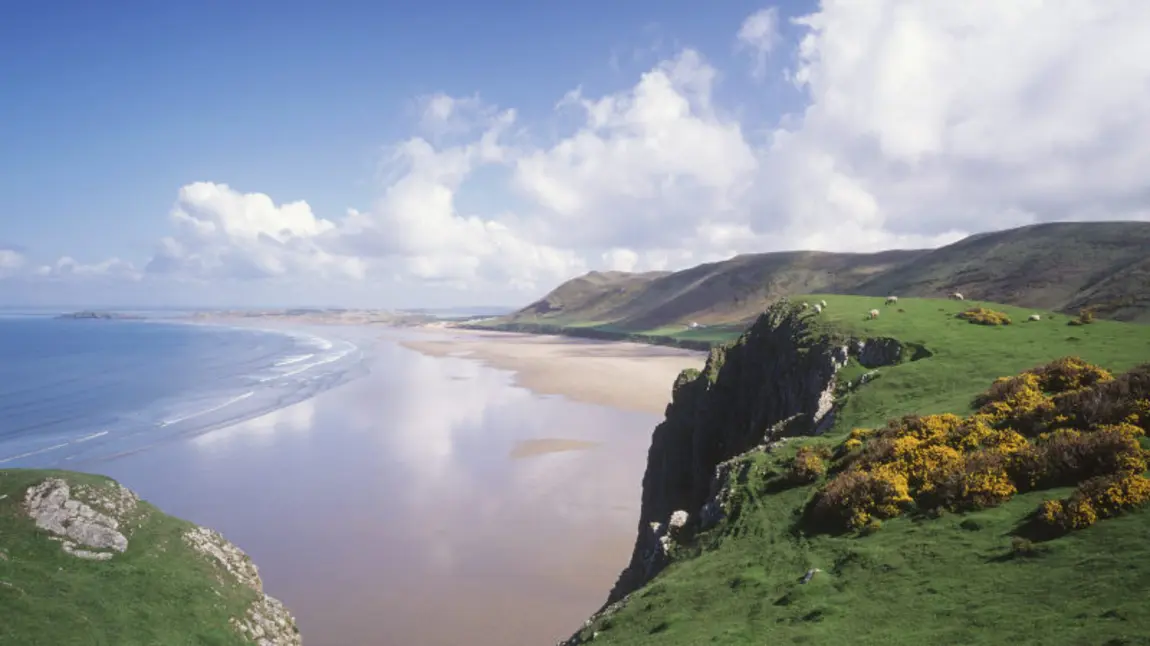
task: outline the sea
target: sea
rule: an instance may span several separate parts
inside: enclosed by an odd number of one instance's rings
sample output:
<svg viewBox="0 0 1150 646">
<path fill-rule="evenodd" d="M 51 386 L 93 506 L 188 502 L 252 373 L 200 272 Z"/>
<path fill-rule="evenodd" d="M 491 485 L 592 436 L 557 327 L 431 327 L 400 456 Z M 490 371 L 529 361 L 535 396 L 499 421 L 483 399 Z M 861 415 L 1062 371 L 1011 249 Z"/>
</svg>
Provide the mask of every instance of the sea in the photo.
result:
<svg viewBox="0 0 1150 646">
<path fill-rule="evenodd" d="M 288 406 L 365 374 L 363 354 L 355 342 L 294 330 L 199 324 L 176 319 L 116 320 L 64 319 L 45 313 L 0 313 L 0 468 L 25 467 L 87 470 L 96 463 L 224 427 Z"/>
</svg>

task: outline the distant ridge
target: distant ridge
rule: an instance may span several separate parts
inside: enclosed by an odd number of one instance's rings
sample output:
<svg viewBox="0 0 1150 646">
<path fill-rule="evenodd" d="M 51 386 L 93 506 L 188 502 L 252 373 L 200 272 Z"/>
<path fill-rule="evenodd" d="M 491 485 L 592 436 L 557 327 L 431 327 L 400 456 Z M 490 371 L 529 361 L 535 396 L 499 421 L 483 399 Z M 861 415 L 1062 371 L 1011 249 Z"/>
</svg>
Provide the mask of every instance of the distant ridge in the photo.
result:
<svg viewBox="0 0 1150 646">
<path fill-rule="evenodd" d="M 838 253 L 814 251 L 792 251 L 740 255 L 725 261 L 705 264 L 675 272 L 592 272 L 564 283 L 534 303 L 499 320 L 504 323 L 595 324 L 636 331 L 699 323 L 703 325 L 746 324 L 780 296 L 809 293 L 943 297 L 956 290 L 968 298 L 1071 313 L 1092 306 L 1099 316 L 1126 321 L 1150 322 L 1150 223 L 1123 221 L 1048 223 L 977 234 L 938 249 L 892 250 L 873 253 Z"/>
</svg>

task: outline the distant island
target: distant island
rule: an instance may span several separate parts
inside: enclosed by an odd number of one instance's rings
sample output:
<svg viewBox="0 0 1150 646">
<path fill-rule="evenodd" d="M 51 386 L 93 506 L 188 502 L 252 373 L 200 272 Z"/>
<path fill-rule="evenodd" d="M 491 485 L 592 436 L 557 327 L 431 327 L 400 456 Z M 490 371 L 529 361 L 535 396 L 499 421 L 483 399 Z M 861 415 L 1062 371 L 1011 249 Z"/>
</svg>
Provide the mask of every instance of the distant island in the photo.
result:
<svg viewBox="0 0 1150 646">
<path fill-rule="evenodd" d="M 109 312 L 87 311 L 78 311 L 80 312 L 67 313 L 59 315 L 55 319 L 85 320 L 142 320 L 144 317 L 137 315 Z"/>
</svg>

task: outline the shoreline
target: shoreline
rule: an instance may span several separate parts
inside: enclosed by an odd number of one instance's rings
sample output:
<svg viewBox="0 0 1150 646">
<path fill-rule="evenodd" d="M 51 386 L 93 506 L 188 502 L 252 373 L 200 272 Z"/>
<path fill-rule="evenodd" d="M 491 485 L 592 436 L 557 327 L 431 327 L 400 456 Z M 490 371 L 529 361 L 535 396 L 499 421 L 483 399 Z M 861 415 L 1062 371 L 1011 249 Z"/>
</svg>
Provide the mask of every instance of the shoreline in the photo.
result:
<svg viewBox="0 0 1150 646">
<path fill-rule="evenodd" d="M 212 329 L 238 333 L 253 333 L 281 338 L 293 347 L 283 349 L 262 371 L 289 368 L 293 358 L 308 357 L 298 361 L 302 369 L 259 377 L 259 371 L 237 372 L 228 376 L 255 380 L 244 388 L 174 392 L 130 408 L 114 411 L 116 421 L 57 431 L 48 438 L 15 438 L 0 443 L 0 468 L 49 468 L 87 471 L 100 468 L 101 464 L 145 452 L 168 443 L 189 440 L 272 415 L 366 376 L 371 359 L 363 345 L 372 338 L 366 325 L 362 332 L 323 334 L 325 330 L 340 330 L 341 326 L 287 322 L 277 325 L 273 321 L 195 320 L 183 318 L 65 319 L 39 314 L 31 318 L 84 326 L 135 325 Z M 293 378 L 313 368 L 320 369 L 304 380 Z M 343 351 L 331 352 L 338 343 L 348 345 Z M 344 326 L 342 330 L 354 330 L 353 326 Z M 149 433 L 145 441 L 140 433 Z"/>
<path fill-rule="evenodd" d="M 469 329 L 430 325 L 414 329 L 418 336 L 384 337 L 425 356 L 469 359 L 498 370 L 511 372 L 514 384 L 539 395 L 564 397 L 574 401 L 622 410 L 662 416 L 671 397 L 671 389 L 675 379 L 684 368 L 701 369 L 706 360 L 707 352 L 633 342 L 584 339 L 557 336 Z"/>
</svg>

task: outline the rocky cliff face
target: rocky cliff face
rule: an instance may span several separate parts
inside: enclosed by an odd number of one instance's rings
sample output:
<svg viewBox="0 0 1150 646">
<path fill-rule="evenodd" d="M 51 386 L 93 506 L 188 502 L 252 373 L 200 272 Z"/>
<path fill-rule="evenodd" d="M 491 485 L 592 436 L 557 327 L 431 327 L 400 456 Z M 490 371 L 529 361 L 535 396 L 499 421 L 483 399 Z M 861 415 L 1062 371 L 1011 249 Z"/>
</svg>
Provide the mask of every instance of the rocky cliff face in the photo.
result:
<svg viewBox="0 0 1150 646">
<path fill-rule="evenodd" d="M 835 412 L 836 374 L 852 356 L 863 365 L 871 368 L 914 358 L 920 353 L 892 339 L 852 339 L 819 331 L 817 316 L 785 300 L 773 305 L 732 345 L 712 350 L 703 371 L 684 370 L 675 383 L 665 419 L 654 431 L 644 478 L 638 536 L 630 563 L 620 576 L 607 601 L 608 607 L 650 580 L 665 565 L 667 545 L 678 534 L 689 532 L 703 520 L 705 527 L 721 518 L 722 487 L 737 466 L 736 456 L 788 436 L 821 433 L 831 426 Z"/>
</svg>

